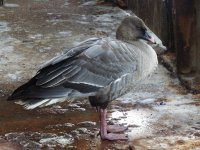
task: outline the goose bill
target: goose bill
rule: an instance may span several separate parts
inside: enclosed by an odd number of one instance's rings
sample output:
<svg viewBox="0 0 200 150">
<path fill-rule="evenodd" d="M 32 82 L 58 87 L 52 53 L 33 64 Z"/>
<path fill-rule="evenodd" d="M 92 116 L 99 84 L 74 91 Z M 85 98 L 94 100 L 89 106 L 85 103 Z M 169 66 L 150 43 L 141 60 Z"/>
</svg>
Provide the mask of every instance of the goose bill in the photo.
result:
<svg viewBox="0 0 200 150">
<path fill-rule="evenodd" d="M 150 42 L 150 43 L 155 44 L 156 44 L 156 42 L 154 38 L 153 39 L 153 35 L 152 37 L 148 31 L 147 30 L 142 38 L 143 39 Z"/>
</svg>

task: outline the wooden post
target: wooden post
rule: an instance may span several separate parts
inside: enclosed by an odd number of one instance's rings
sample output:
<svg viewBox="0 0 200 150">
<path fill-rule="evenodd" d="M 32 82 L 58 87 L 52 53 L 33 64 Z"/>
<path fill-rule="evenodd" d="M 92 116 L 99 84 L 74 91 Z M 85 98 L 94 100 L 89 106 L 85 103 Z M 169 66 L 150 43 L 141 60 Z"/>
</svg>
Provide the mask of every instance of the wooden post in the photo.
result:
<svg viewBox="0 0 200 150">
<path fill-rule="evenodd" d="M 192 90 L 193 92 L 198 93 L 200 92 L 200 7 L 200 1 L 198 0 L 173 0 L 173 17 L 174 29 L 175 45 L 177 64 L 177 72 L 179 77 L 182 82 L 187 88 Z"/>
<path fill-rule="evenodd" d="M 4 0 L 0 0 L 0 6 L 3 6 L 4 2 Z"/>
<path fill-rule="evenodd" d="M 194 47 L 193 45 L 194 52 L 192 56 L 193 57 L 196 59 L 194 60 L 195 66 L 195 83 L 194 88 L 196 89 L 197 93 L 200 93 L 200 2 L 199 0 L 195 0 L 194 3 L 194 9 L 195 7 L 194 14 L 194 19 L 195 17 L 194 21 L 195 27 L 193 31 L 193 40 L 195 41 L 194 43 Z"/>
<path fill-rule="evenodd" d="M 194 4 L 194 0 L 189 0 L 191 1 L 185 0 L 173 0 L 173 5 L 174 15 L 173 20 L 174 18 L 174 30 L 175 40 L 175 44 L 177 55 L 177 69 L 178 73 L 183 74 L 189 74 L 193 72 L 192 52 L 191 46 L 193 41 L 192 40 L 192 36 L 193 22 L 194 20 L 193 15 L 194 7 L 193 9 Z"/>
</svg>

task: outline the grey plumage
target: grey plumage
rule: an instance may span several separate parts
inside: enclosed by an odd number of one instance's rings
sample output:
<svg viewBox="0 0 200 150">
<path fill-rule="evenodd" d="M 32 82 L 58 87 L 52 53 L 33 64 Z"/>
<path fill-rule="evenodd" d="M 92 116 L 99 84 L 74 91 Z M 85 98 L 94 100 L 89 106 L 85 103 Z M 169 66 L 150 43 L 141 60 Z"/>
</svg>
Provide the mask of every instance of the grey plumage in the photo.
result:
<svg viewBox="0 0 200 150">
<path fill-rule="evenodd" d="M 23 105 L 31 105 L 39 102 L 44 106 L 51 103 L 50 101 L 56 98 L 84 97 L 88 95 L 92 106 L 99 106 L 106 107 L 110 101 L 121 96 L 127 92 L 136 84 L 141 80 L 145 78 L 153 72 L 158 63 L 155 51 L 147 44 L 143 41 L 139 40 L 147 28 L 140 19 L 136 17 L 129 17 L 122 22 L 126 22 L 127 26 L 138 25 L 134 27 L 127 28 L 122 25 L 118 28 L 117 39 L 107 38 L 92 38 L 85 41 L 61 55 L 54 58 L 42 66 L 36 75 L 27 83 L 18 88 L 8 99 L 10 100 L 21 99 Z M 123 36 L 123 30 L 127 34 Z M 36 107 L 26 107 L 31 109 Z M 131 33 L 133 29 L 135 33 Z M 41 103 L 42 99 L 45 103 Z M 41 105 L 34 105 L 37 107 Z"/>
</svg>

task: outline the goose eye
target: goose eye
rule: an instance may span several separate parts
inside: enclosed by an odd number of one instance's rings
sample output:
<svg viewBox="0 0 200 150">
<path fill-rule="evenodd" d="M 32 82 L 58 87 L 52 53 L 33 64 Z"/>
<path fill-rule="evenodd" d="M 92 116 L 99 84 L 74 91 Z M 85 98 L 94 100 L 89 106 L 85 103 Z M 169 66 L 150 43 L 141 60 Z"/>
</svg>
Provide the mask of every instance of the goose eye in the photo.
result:
<svg viewBox="0 0 200 150">
<path fill-rule="evenodd" d="M 145 34 L 146 31 L 147 30 L 141 27 L 136 28 L 143 34 Z"/>
<path fill-rule="evenodd" d="M 145 32 L 147 30 L 145 28 L 136 26 L 136 29 L 141 30 L 139 31 Z"/>
</svg>

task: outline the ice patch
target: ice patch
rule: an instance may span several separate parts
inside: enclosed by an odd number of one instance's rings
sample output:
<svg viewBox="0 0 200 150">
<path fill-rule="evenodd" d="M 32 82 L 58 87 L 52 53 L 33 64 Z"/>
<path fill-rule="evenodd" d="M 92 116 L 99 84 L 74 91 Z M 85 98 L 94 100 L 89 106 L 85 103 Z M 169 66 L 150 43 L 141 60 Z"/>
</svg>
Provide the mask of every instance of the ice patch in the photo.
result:
<svg viewBox="0 0 200 150">
<path fill-rule="evenodd" d="M 57 134 L 49 133 L 30 132 L 12 132 L 14 133 L 9 133 L 5 134 L 6 139 L 10 141 L 14 141 L 15 142 L 20 143 L 20 145 L 23 145 L 24 149 L 43 149 L 45 146 L 46 148 L 44 149 L 52 149 L 56 147 L 60 147 L 63 148 L 74 142 L 74 138 L 69 134 L 66 134 L 58 136 Z"/>
<path fill-rule="evenodd" d="M 80 6 L 91 6 L 96 4 L 96 2 L 94 1 L 90 1 L 86 2 Z"/>
<path fill-rule="evenodd" d="M 95 27 L 96 31 L 100 32 L 105 33 L 111 37 L 115 37 L 115 32 L 113 32 L 117 29 L 116 28 L 120 23 L 122 19 L 131 14 L 129 14 L 129 13 L 123 10 L 121 10 L 118 8 L 113 8 L 113 9 L 112 13 L 107 13 L 96 16 L 93 16 L 94 19 L 94 23 L 97 24 L 98 24 L 96 28 Z"/>
<path fill-rule="evenodd" d="M 3 53 L 1 52 L 9 53 L 13 52 L 14 49 L 13 46 L 7 45 L 5 43 L 1 43 L 0 41 L 0 47 L 1 47 L 0 51 L 0 55 Z"/>
<path fill-rule="evenodd" d="M 123 96 L 117 99 L 120 100 L 121 103 L 134 103 L 138 102 L 140 103 L 140 101 L 144 101 L 142 102 L 141 103 L 143 103 L 148 102 L 149 100 L 149 102 L 156 98 L 156 93 L 144 92 L 145 91 L 139 92 L 135 91 L 134 93 L 130 92 Z"/>
<path fill-rule="evenodd" d="M 56 36 L 61 37 L 67 37 L 72 35 L 72 31 L 62 31 L 58 32 L 58 35 Z"/>
<path fill-rule="evenodd" d="M 76 125 L 84 126 L 85 127 L 89 127 L 97 125 L 96 124 L 96 122 L 88 121 L 84 121 L 79 123 Z"/>
<path fill-rule="evenodd" d="M 8 26 L 8 23 L 6 22 L 1 22 L 0 20 L 0 47 L 1 47 L 0 51 L 0 55 L 1 55 L 5 56 L 5 52 L 6 54 L 12 52 L 14 48 L 12 47 L 14 46 L 9 45 L 14 39 L 9 36 L 3 33 L 11 30 L 10 29 Z"/>
<path fill-rule="evenodd" d="M 132 127 L 134 128 L 130 127 L 131 131 L 129 132 L 128 133 L 130 139 L 141 138 L 151 135 L 152 135 L 153 128 L 150 127 L 151 121 L 153 120 L 157 120 L 159 117 L 159 115 L 155 113 L 156 112 L 151 110 L 145 109 L 133 109 L 135 110 L 120 112 L 122 111 L 115 111 L 112 113 L 111 114 L 109 119 L 111 119 L 112 120 L 114 124 L 122 124 L 125 126 L 134 126 Z"/>
<path fill-rule="evenodd" d="M 155 99 L 156 98 L 146 98 L 148 99 L 139 100 L 138 103 L 141 104 L 150 104 L 154 103 Z"/>
<path fill-rule="evenodd" d="M 34 35 L 29 35 L 29 38 L 34 39 L 41 39 L 44 35 L 39 33 Z"/>
<path fill-rule="evenodd" d="M 52 23 L 52 25 L 55 25 L 59 23 L 65 22 L 67 20 L 59 19 L 53 19 L 49 20 L 45 20 L 49 23 Z"/>
<path fill-rule="evenodd" d="M 87 17 L 84 15 L 82 15 L 81 18 L 83 20 L 87 20 Z"/>
<path fill-rule="evenodd" d="M 77 23 L 86 25 L 90 23 L 85 21 L 80 21 L 76 20 Z"/>
<path fill-rule="evenodd" d="M 21 71 L 16 71 L 15 74 L 8 73 L 7 76 L 9 78 L 14 81 L 15 80 L 19 80 L 20 79 L 19 75 L 20 76 Z"/>
<path fill-rule="evenodd" d="M 10 27 L 9 29 L 8 24 L 9 23 L 5 22 L 0 21 L 0 33 L 7 31 L 10 31 Z"/>
<path fill-rule="evenodd" d="M 17 80 L 18 77 L 14 74 L 10 74 L 10 73 L 6 75 L 12 80 Z"/>
<path fill-rule="evenodd" d="M 68 0 L 66 0 L 64 4 L 64 6 L 68 6 L 70 3 L 69 4 Z"/>
<path fill-rule="evenodd" d="M 67 137 L 63 136 L 56 136 L 58 137 L 45 138 L 40 140 L 39 143 L 44 144 L 53 145 L 51 146 L 56 145 L 54 146 L 59 145 L 61 146 L 64 147 L 67 145 L 72 144 L 74 140 L 71 136 Z"/>
<path fill-rule="evenodd" d="M 5 2 L 4 6 L 10 8 L 15 8 L 20 6 L 18 4 L 6 3 Z"/>
<path fill-rule="evenodd" d="M 49 15 L 53 15 L 53 13 L 46 13 Z"/>
<path fill-rule="evenodd" d="M 98 22 L 113 22 L 113 16 L 110 14 L 104 14 L 102 15 L 101 15 L 97 17 L 96 17 L 95 21 Z M 114 15 L 114 14 L 113 13 L 113 15 Z"/>
<path fill-rule="evenodd" d="M 70 128 L 76 126 L 74 124 L 70 123 L 66 123 L 62 124 L 50 125 L 49 124 L 46 128 L 52 129 L 53 128 L 65 128 L 69 127 Z"/>
</svg>

